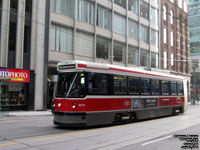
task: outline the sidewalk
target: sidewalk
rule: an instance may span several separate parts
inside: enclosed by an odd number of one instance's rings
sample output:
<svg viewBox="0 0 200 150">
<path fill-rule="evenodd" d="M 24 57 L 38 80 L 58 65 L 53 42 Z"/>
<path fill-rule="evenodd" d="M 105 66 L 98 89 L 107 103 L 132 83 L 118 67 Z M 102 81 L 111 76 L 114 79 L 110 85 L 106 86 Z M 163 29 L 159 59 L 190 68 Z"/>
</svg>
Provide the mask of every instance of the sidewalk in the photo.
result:
<svg viewBox="0 0 200 150">
<path fill-rule="evenodd" d="M 33 116 L 48 116 L 52 115 L 51 110 L 46 110 L 48 111 L 9 111 L 4 114 L 6 115 L 5 116 L 9 117 L 20 116 L 18 117 Z M 2 116 L 1 115 L 0 113 L 0 117 L 4 117 L 3 116 L 5 115 Z"/>
</svg>

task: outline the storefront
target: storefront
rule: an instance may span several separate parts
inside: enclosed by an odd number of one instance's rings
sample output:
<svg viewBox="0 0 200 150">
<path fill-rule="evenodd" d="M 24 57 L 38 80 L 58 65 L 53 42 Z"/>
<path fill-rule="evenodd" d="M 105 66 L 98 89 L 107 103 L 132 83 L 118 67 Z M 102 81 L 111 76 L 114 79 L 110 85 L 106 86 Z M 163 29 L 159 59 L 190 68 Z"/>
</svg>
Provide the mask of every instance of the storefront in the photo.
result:
<svg viewBox="0 0 200 150">
<path fill-rule="evenodd" d="M 30 96 L 29 95 L 30 89 L 29 91 L 30 85 L 30 72 L 29 70 L 13 69 L 4 68 L 0 68 L 0 104 L 1 110 L 23 110 L 28 108 L 27 105 L 29 104 L 28 100 Z"/>
</svg>

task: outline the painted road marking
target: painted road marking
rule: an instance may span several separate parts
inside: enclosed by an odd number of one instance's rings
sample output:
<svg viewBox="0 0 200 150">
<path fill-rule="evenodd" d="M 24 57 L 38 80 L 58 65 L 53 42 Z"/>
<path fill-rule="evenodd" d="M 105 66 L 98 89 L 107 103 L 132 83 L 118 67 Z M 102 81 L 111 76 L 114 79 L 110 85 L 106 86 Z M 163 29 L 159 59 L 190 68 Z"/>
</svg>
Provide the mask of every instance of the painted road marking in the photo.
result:
<svg viewBox="0 0 200 150">
<path fill-rule="evenodd" d="M 18 142 L 11 142 L 13 143 L 0 144 L 0 147 L 5 146 L 13 145 L 17 144 L 21 144 Z"/>
<path fill-rule="evenodd" d="M 3 123 L 8 123 L 15 122 L 15 120 L 12 120 L 8 121 L 3 121 Z"/>
<path fill-rule="evenodd" d="M 54 126 L 53 124 L 45 124 L 47 125 L 43 124 L 45 125 L 40 125 L 35 127 L 43 127 Z"/>
<path fill-rule="evenodd" d="M 157 142 L 163 140 L 167 139 L 173 136 L 171 135 L 158 139 L 144 143 L 141 145 L 143 146 Z"/>
</svg>

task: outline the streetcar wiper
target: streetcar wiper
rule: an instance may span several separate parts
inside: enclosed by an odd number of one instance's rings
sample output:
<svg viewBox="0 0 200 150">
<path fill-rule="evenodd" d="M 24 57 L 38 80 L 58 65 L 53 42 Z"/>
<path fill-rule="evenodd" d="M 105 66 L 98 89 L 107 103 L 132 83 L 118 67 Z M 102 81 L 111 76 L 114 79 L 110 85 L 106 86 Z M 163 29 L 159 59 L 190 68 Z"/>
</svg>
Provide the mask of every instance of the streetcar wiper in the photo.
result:
<svg viewBox="0 0 200 150">
<path fill-rule="evenodd" d="M 78 75 L 78 73 L 76 73 L 74 78 L 67 93 L 65 97 L 68 97 L 74 83 Z"/>
</svg>

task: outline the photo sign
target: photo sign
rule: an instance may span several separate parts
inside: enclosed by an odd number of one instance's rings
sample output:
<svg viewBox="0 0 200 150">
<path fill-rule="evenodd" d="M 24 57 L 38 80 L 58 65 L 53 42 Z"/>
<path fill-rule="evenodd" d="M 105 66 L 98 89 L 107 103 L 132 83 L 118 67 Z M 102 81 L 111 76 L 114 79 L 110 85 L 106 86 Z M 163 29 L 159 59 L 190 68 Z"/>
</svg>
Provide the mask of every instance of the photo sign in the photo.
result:
<svg viewBox="0 0 200 150">
<path fill-rule="evenodd" d="M 9 82 L 20 82 L 29 83 L 30 81 L 30 72 L 29 70 L 13 69 L 4 68 L 0 68 L 0 80 L 5 80 Z"/>
</svg>

